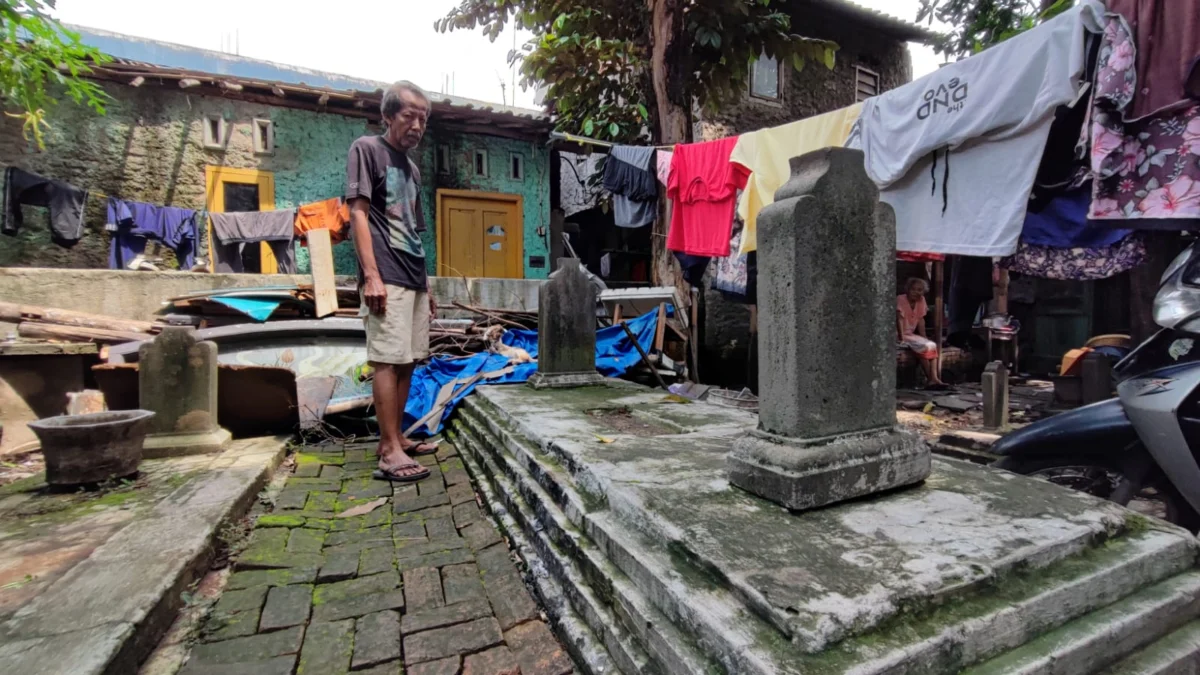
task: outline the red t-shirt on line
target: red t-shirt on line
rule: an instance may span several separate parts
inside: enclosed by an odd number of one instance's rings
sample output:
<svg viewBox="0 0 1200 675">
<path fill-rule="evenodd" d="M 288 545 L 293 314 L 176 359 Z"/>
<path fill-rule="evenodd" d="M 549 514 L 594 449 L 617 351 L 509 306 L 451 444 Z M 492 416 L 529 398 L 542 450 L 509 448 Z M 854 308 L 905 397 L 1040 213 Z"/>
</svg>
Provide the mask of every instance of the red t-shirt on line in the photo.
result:
<svg viewBox="0 0 1200 675">
<path fill-rule="evenodd" d="M 737 190 L 745 186 L 745 177 L 736 172 L 729 160 L 738 137 L 731 137 L 709 142 L 676 145 L 667 182 L 667 195 L 672 201 L 672 215 L 667 240 L 667 249 L 691 255 L 711 257 L 725 257 L 729 255 L 729 247 Z"/>
</svg>

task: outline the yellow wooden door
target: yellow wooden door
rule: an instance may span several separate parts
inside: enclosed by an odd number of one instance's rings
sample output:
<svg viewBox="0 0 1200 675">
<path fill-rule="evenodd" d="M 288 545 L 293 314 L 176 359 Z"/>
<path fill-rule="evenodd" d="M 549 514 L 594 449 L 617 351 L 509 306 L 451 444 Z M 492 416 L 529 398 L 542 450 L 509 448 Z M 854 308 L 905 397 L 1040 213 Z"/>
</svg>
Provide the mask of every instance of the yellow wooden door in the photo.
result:
<svg viewBox="0 0 1200 675">
<path fill-rule="evenodd" d="M 275 209 L 273 173 L 250 169 L 242 169 L 208 165 L 206 169 L 206 207 L 209 212 L 242 211 L 270 211 Z M 260 273 L 273 274 L 278 272 L 277 262 L 268 242 L 259 242 Z M 208 224 L 209 248 L 208 255 L 211 268 L 216 270 L 213 256 L 211 224 Z"/>
<path fill-rule="evenodd" d="M 523 278 L 523 236 L 522 197 L 514 195 L 440 189 L 437 193 L 437 258 L 438 276 L 456 276 L 502 278 Z"/>
</svg>

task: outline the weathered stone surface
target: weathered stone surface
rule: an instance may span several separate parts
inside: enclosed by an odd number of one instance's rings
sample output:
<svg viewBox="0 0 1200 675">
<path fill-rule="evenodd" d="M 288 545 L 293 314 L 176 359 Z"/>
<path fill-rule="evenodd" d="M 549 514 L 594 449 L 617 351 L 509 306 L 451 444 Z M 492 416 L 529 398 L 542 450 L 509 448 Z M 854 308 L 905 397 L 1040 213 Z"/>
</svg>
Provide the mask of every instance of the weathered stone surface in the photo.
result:
<svg viewBox="0 0 1200 675">
<path fill-rule="evenodd" d="M 500 536 L 490 522 L 483 521 L 464 527 L 460 532 L 467 542 L 470 548 L 477 552 L 502 541 Z"/>
<path fill-rule="evenodd" d="M 308 511 L 313 511 L 337 513 L 337 494 L 332 491 L 310 491 L 304 508 Z"/>
<path fill-rule="evenodd" d="M 302 489 L 310 492 L 339 492 L 341 488 L 341 481 L 322 478 L 311 478 L 293 477 L 288 480 L 287 485 L 288 489 Z"/>
<path fill-rule="evenodd" d="M 463 548 L 451 549 L 414 557 L 402 557 L 397 559 L 397 567 L 400 572 L 426 567 L 431 568 L 438 568 L 449 565 L 454 565 L 472 562 L 476 559 L 470 550 Z"/>
<path fill-rule="evenodd" d="M 313 621 L 334 621 L 362 616 L 368 614 L 386 610 L 403 610 L 405 605 L 404 592 L 398 589 L 393 591 L 377 592 L 323 603 L 315 605 L 313 612 Z"/>
<path fill-rule="evenodd" d="M 570 658 L 564 651 L 546 625 L 540 621 L 531 621 L 515 627 L 505 632 L 505 642 L 512 649 L 520 666 L 522 675 L 565 675 L 573 670 L 574 666 Z"/>
<path fill-rule="evenodd" d="M 353 619 L 335 622 L 314 622 L 308 626 L 296 671 L 297 675 L 337 675 L 349 672 L 353 651 L 354 623 Z"/>
<path fill-rule="evenodd" d="M 403 584 L 408 608 L 410 612 L 415 612 L 445 605 L 438 569 L 428 567 L 406 570 L 403 575 Z"/>
<path fill-rule="evenodd" d="M 446 479 L 450 486 L 447 491 L 453 506 L 475 501 L 475 492 L 466 479 L 466 474 L 465 470 L 459 470 L 463 472 L 461 480 L 456 476 L 456 483 L 451 483 L 452 478 L 451 473 L 446 473 Z"/>
<path fill-rule="evenodd" d="M 983 424 L 985 428 L 996 430 L 1007 426 L 1009 417 L 1009 404 L 1008 369 L 1001 361 L 993 361 L 985 367 L 981 380 L 981 387 L 983 394 Z M 1111 390 L 1111 383 L 1107 381 L 1105 387 L 1106 391 Z"/>
<path fill-rule="evenodd" d="M 397 543 L 401 543 L 412 540 L 418 540 L 425 539 L 426 535 L 424 523 L 419 520 L 410 520 L 409 522 L 397 523 L 392 526 L 392 536 Z"/>
<path fill-rule="evenodd" d="M 434 540 L 451 539 L 457 537 L 458 535 L 454 520 L 450 517 L 429 518 L 425 523 L 425 528 L 429 539 Z"/>
<path fill-rule="evenodd" d="M 395 611 L 382 611 L 357 618 L 354 640 L 354 649 L 351 669 L 358 670 L 401 658 L 400 614 Z"/>
<path fill-rule="evenodd" d="M 230 664 L 205 664 L 192 661 L 187 664 L 179 671 L 179 675 L 291 675 L 297 658 L 293 655 L 273 658 L 268 660 Z"/>
<path fill-rule="evenodd" d="M 293 475 L 295 477 L 319 477 L 324 466 L 314 463 L 307 463 L 305 464 L 298 464 L 295 468 Z"/>
<path fill-rule="evenodd" d="M 267 585 L 249 589 L 225 591 L 220 598 L 210 614 L 204 628 L 204 641 L 218 641 L 251 635 L 257 632 L 260 613 L 268 591 Z"/>
<path fill-rule="evenodd" d="M 230 615 L 246 611 L 261 609 L 267 595 L 268 587 L 262 586 L 243 590 L 228 590 L 222 594 L 212 611 L 212 615 Z"/>
<path fill-rule="evenodd" d="M 306 520 L 305 518 L 287 515 L 265 514 L 258 517 L 255 523 L 256 529 L 263 528 L 287 528 L 304 527 Z"/>
<path fill-rule="evenodd" d="M 453 515 L 455 527 L 461 528 L 477 522 L 482 518 L 479 510 L 473 501 L 465 503 L 453 507 Z"/>
<path fill-rule="evenodd" d="M 864 170 L 861 151 L 830 147 L 792 159 L 792 179 L 777 193 L 777 201 L 760 212 L 758 236 L 761 310 L 759 318 L 760 411 L 758 429 L 735 442 L 729 461 L 729 482 L 793 510 L 813 508 L 919 482 L 929 475 L 929 449 L 920 438 L 895 430 L 895 217 L 890 206 L 878 203 L 878 190 Z M 818 343 L 835 345 L 856 356 L 844 364 L 811 347 Z M 804 227 L 805 237 L 796 237 L 797 227 Z"/>
<path fill-rule="evenodd" d="M 459 654 L 477 652 L 498 644 L 502 641 L 503 636 L 495 619 L 483 618 L 471 622 L 413 634 L 404 637 L 403 644 L 406 666 L 440 659 Z"/>
<path fill-rule="evenodd" d="M 356 576 L 360 561 L 361 551 L 338 551 L 327 555 L 322 566 L 316 576 L 316 580 L 322 584 L 345 580 Z"/>
<path fill-rule="evenodd" d="M 391 510 L 384 505 L 363 516 L 358 516 L 347 518 L 339 518 L 334 520 L 331 527 L 332 531 L 354 530 L 359 531 L 389 524 L 391 522 L 392 514 Z"/>
<path fill-rule="evenodd" d="M 288 537 L 286 549 L 289 553 L 320 553 L 325 537 L 325 533 L 319 530 L 304 528 L 296 528 L 291 530 L 290 536 Z"/>
<path fill-rule="evenodd" d="M 446 492 L 446 488 L 445 484 L 441 478 L 441 470 L 440 465 L 435 464 L 432 468 L 432 475 L 430 478 L 417 483 L 418 493 L 421 496 L 444 493 Z"/>
<path fill-rule="evenodd" d="M 577 259 L 565 258 L 559 260 L 558 269 L 550 275 L 550 279 L 539 288 L 538 347 L 538 371 L 531 383 L 535 386 L 571 385 L 593 383 L 602 380 L 595 368 L 595 321 L 594 310 L 596 291 Z"/>
<path fill-rule="evenodd" d="M 361 596 L 389 591 L 399 586 L 399 575 L 394 572 L 390 572 L 316 586 L 314 593 L 314 604 L 324 604 Z"/>
<path fill-rule="evenodd" d="M 417 611 L 410 611 L 403 617 L 401 625 L 401 633 L 406 636 L 415 633 L 458 624 L 490 616 L 492 611 L 486 600 L 472 600 L 442 607 L 438 607 Z"/>
<path fill-rule="evenodd" d="M 435 540 L 419 540 L 399 542 L 396 548 L 396 554 L 398 559 L 410 559 L 434 553 L 456 550 L 465 549 L 467 544 L 459 537 L 454 537 Z"/>
<path fill-rule="evenodd" d="M 441 572 L 443 590 L 446 602 L 449 605 L 474 599 L 486 599 L 478 567 L 474 563 L 442 567 Z"/>
<path fill-rule="evenodd" d="M 337 480 L 341 480 L 343 477 L 343 470 L 341 466 L 329 465 L 324 465 L 320 467 L 319 478 Z"/>
<path fill-rule="evenodd" d="M 508 647 L 502 645 L 476 654 L 471 654 L 465 658 L 462 675 L 521 675 L 522 671 L 514 656 Z"/>
<path fill-rule="evenodd" d="M 291 489 L 285 489 L 276 497 L 275 504 L 276 508 L 281 509 L 304 509 L 308 496 L 308 491 L 299 488 Z"/>
<path fill-rule="evenodd" d="M 332 532 L 327 535 L 324 544 L 328 546 L 337 546 L 349 543 L 368 541 L 384 541 L 391 538 L 391 534 L 386 525 L 361 529 L 350 529 Z"/>
<path fill-rule="evenodd" d="M 395 558 L 393 550 L 387 547 L 364 550 L 361 554 L 358 570 L 358 576 L 366 576 L 393 570 L 395 566 L 394 562 Z"/>
<path fill-rule="evenodd" d="M 299 652 L 304 638 L 304 627 L 297 626 L 280 631 L 197 646 L 192 650 L 191 659 L 199 664 L 231 664 L 266 661 L 272 658 Z"/>
<path fill-rule="evenodd" d="M 197 341 L 193 327 L 165 326 L 153 340 L 143 343 L 138 350 L 139 368 L 139 404 L 142 409 L 150 410 L 156 413 L 150 422 L 150 436 L 169 434 L 207 434 L 219 430 L 217 415 L 217 344 L 210 342 Z M 204 451 L 220 449 L 219 444 Z"/>
<path fill-rule="evenodd" d="M 264 632 L 287 627 L 301 625 L 308 621 L 313 595 L 313 586 L 301 584 L 277 587 L 271 588 L 267 596 L 266 604 L 263 609 L 260 624 L 260 630 Z"/>
<path fill-rule="evenodd" d="M 298 568 L 237 571 L 229 577 L 227 588 L 231 590 L 246 589 L 258 586 L 278 586 L 301 583 L 311 583 L 317 579 L 317 568 Z"/>
<path fill-rule="evenodd" d="M 435 661 L 427 662 L 410 666 L 407 671 L 408 675 L 460 675 L 461 657 L 457 656 L 458 655 Z"/>
<path fill-rule="evenodd" d="M 414 495 L 410 496 L 406 495 L 404 499 L 397 495 L 394 502 L 394 514 L 403 514 L 442 505 L 448 505 L 450 501 L 447 493 L 438 493 L 425 496 Z"/>
</svg>

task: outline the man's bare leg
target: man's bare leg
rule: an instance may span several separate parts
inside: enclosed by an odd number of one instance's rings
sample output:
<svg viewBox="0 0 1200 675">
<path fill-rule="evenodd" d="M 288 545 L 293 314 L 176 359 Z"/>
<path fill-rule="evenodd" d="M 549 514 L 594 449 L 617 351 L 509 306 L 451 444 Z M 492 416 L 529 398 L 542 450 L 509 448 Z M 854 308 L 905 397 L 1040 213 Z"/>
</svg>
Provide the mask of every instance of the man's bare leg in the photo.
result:
<svg viewBox="0 0 1200 675">
<path fill-rule="evenodd" d="M 404 443 L 401 435 L 402 411 L 400 400 L 406 401 L 413 365 L 399 366 L 390 364 L 372 363 L 374 369 L 373 394 L 381 438 L 377 454 L 379 458 L 379 469 L 397 475 L 411 475 L 425 470 L 404 452 Z M 402 388 L 400 387 L 400 371 L 404 372 Z"/>
<path fill-rule="evenodd" d="M 411 387 L 411 378 L 415 368 L 415 362 L 410 364 L 393 366 L 396 376 L 396 392 L 397 432 L 399 447 L 406 452 L 421 446 L 423 444 L 409 440 L 404 436 L 402 429 L 404 414 Z"/>
</svg>

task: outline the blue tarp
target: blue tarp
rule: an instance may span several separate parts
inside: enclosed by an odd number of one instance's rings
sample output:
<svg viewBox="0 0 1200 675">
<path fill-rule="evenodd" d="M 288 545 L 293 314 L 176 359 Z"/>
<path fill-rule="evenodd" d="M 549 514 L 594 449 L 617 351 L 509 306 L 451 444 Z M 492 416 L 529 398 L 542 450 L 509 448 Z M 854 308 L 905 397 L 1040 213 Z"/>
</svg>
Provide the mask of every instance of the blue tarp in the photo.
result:
<svg viewBox="0 0 1200 675">
<path fill-rule="evenodd" d="M 406 429 L 425 416 L 433 407 L 439 390 L 446 384 L 456 380 L 464 382 L 477 374 L 503 370 L 508 366 L 508 358 L 501 355 L 486 352 L 463 358 L 435 358 L 414 371 L 402 427 Z M 596 367 L 601 374 L 608 377 L 619 377 L 642 358 L 620 325 L 599 329 L 596 338 Z M 657 311 L 652 311 L 625 323 L 648 354 L 652 346 L 657 326 Z M 536 359 L 538 350 L 537 331 L 513 329 L 506 332 L 501 341 L 507 345 L 523 349 Z M 493 379 L 480 380 L 479 384 L 518 383 L 527 381 L 537 370 L 537 363 L 527 363 L 514 366 L 512 372 Z M 460 401 L 474 390 L 473 384 L 449 402 L 436 426 L 436 433 Z M 425 426 L 418 434 L 429 431 Z"/>
<path fill-rule="evenodd" d="M 224 305 L 242 313 L 259 322 L 265 322 L 283 301 L 246 297 L 234 298 L 218 297 L 209 297 L 208 300 Z"/>
</svg>

